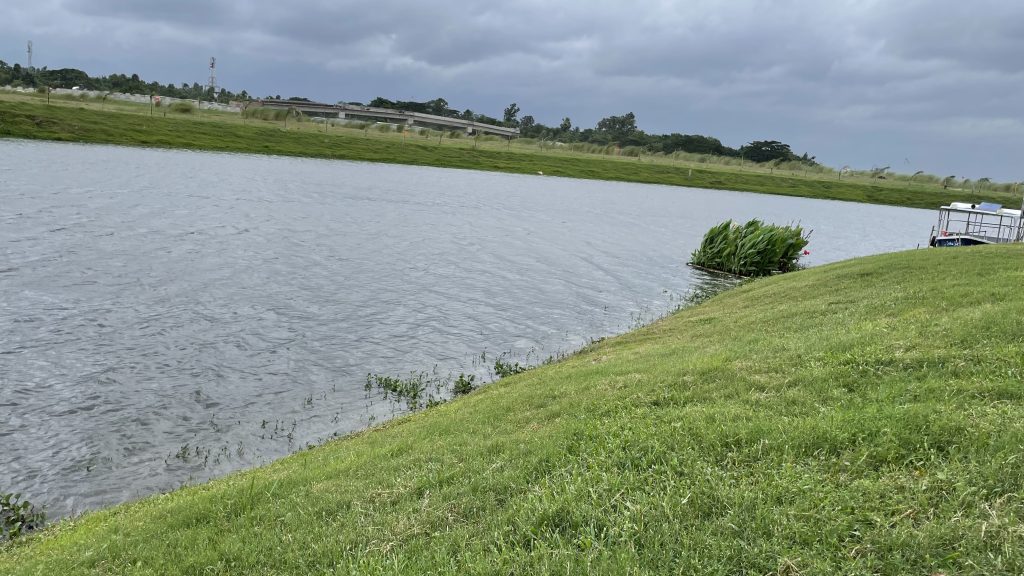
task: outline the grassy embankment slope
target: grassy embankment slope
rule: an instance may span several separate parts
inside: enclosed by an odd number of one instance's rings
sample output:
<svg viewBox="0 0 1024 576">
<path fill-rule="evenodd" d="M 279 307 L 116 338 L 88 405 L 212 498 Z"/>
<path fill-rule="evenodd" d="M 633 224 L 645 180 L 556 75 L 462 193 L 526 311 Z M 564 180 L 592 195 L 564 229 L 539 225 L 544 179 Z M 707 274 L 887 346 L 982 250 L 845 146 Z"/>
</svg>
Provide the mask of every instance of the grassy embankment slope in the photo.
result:
<svg viewBox="0 0 1024 576">
<path fill-rule="evenodd" d="M 605 341 L 564 361 L 500 381 L 455 402 L 220 480 L 88 515 L 0 552 L 2 574 L 323 574 L 579 574 L 682 573 L 755 574 L 1020 574 L 1024 568 L 1024 246 L 994 248 L 925 250 L 855 260 L 754 282 L 630 334 Z"/>
<path fill-rule="evenodd" d="M 400 134 L 340 128 L 327 129 L 310 122 L 291 122 L 288 130 L 282 122 L 251 120 L 244 123 L 238 114 L 205 111 L 199 114 L 161 116 L 162 110 L 150 118 L 147 107 L 125 103 L 102 104 L 109 109 L 87 108 L 80 102 L 61 100 L 48 105 L 27 97 L 20 100 L 7 96 L 0 98 L 0 137 L 10 137 L 113 144 L 344 159 L 533 174 L 541 171 L 546 175 L 735 190 L 926 208 L 935 208 L 950 201 L 976 199 L 969 193 L 926 187 L 905 186 L 770 174 L 762 169 L 748 170 L 689 166 L 668 160 L 649 157 L 641 161 L 522 147 L 493 141 L 453 140 L 410 136 L 405 140 Z M 1021 200 L 1011 193 L 988 191 L 983 198 L 1014 206 Z"/>
</svg>

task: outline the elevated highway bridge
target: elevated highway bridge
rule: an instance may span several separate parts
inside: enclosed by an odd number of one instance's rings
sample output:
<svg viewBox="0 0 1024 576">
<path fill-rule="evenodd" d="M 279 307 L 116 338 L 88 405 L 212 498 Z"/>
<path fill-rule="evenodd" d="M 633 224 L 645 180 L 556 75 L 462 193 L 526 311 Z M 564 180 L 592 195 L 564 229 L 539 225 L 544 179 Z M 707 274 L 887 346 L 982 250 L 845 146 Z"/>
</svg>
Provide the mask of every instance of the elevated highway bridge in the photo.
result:
<svg viewBox="0 0 1024 576">
<path fill-rule="evenodd" d="M 328 104 L 302 101 L 267 99 L 253 102 L 249 105 L 275 109 L 294 109 L 302 113 L 327 117 L 336 117 L 341 119 L 354 118 L 403 123 L 410 126 L 439 127 L 464 130 L 468 134 L 480 133 L 498 135 L 510 138 L 519 137 L 519 129 L 481 123 L 469 120 L 392 109 L 344 104 Z"/>
</svg>

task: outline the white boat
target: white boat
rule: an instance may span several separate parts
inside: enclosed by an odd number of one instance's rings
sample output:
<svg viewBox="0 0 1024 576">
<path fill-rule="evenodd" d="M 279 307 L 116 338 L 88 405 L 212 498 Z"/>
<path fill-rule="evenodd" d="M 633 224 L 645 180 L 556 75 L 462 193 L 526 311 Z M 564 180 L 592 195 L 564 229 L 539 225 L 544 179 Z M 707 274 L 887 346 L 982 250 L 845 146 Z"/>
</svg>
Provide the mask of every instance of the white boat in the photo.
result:
<svg viewBox="0 0 1024 576">
<path fill-rule="evenodd" d="M 978 203 L 951 202 L 948 206 L 941 206 L 937 225 L 932 228 L 929 245 L 933 247 L 943 247 L 999 244 L 1015 242 L 1024 242 L 1024 221 L 1021 210 L 1004 208 L 998 204 L 984 202 Z"/>
</svg>

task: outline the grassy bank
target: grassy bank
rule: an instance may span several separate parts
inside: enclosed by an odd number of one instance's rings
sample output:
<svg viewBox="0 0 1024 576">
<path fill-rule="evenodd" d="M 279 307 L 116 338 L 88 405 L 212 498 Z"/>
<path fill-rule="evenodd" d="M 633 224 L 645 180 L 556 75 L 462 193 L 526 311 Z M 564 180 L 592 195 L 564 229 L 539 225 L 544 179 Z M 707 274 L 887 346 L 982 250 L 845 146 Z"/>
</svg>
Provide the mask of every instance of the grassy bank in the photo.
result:
<svg viewBox="0 0 1024 576">
<path fill-rule="evenodd" d="M 8 96 L 0 100 L 0 137 L 7 137 L 313 157 L 434 166 L 583 178 L 736 190 L 926 208 L 932 208 L 956 200 L 987 199 L 1015 206 L 1021 201 L 1012 193 L 991 191 L 975 195 L 965 191 L 948 191 L 932 186 L 896 185 L 773 174 L 761 169 L 746 170 L 724 167 L 692 166 L 655 158 L 623 159 L 516 145 L 488 139 L 424 137 L 416 133 L 406 136 L 389 130 L 330 128 L 311 122 L 277 122 L 242 118 L 237 114 L 209 111 L 182 114 L 156 109 L 151 117 L 148 107 L 135 104 L 61 100 L 48 105 L 28 96 L 15 101 Z"/>
<path fill-rule="evenodd" d="M 1018 574 L 1024 571 L 1024 271 L 1024 246 L 999 248 L 926 250 L 856 260 L 753 282 L 641 330 L 600 343 L 572 358 L 509 378 L 457 401 L 291 457 L 254 471 L 88 515 L 0 552 L 0 574 L 441 574 L 700 574 Z"/>
</svg>

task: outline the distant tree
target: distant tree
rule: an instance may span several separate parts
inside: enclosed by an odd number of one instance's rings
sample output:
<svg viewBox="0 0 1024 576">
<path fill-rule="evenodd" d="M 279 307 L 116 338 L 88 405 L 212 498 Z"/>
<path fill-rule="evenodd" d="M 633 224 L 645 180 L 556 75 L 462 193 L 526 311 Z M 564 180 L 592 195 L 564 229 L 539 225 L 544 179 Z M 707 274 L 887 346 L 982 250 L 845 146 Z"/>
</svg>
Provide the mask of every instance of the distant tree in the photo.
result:
<svg viewBox="0 0 1024 576">
<path fill-rule="evenodd" d="M 526 115 L 520 120 L 519 125 L 521 131 L 528 131 L 536 125 L 536 121 L 532 115 Z"/>
<path fill-rule="evenodd" d="M 660 151 L 669 154 L 678 151 L 682 151 L 695 154 L 704 154 L 724 156 L 734 156 L 738 154 L 736 150 L 726 147 L 717 139 L 712 137 L 699 135 L 690 135 L 674 133 L 661 138 Z"/>
<path fill-rule="evenodd" d="M 635 139 L 639 132 L 636 126 L 636 118 L 634 113 L 630 112 L 621 116 L 610 116 L 602 119 L 597 123 L 595 133 L 595 140 L 606 142 L 612 142 L 622 145 L 634 145 L 639 142 Z"/>
<path fill-rule="evenodd" d="M 516 103 L 513 103 L 504 109 L 503 121 L 506 126 L 513 127 L 519 126 L 519 120 L 517 119 L 520 109 Z"/>
<path fill-rule="evenodd" d="M 63 69 L 49 70 L 43 69 L 38 74 L 39 81 L 48 86 L 55 88 L 72 88 L 76 86 L 87 88 L 92 88 L 92 79 L 83 71 L 75 69 L 67 68 Z"/>
<path fill-rule="evenodd" d="M 25 73 L 19 63 L 15 63 L 11 69 L 9 83 L 16 87 L 26 84 L 26 81 L 30 75 Z"/>
<path fill-rule="evenodd" d="M 792 152 L 789 145 L 778 141 L 754 141 L 742 147 L 739 151 L 743 158 L 758 163 L 769 162 L 778 159 L 784 161 L 797 159 L 796 155 Z"/>
<path fill-rule="evenodd" d="M 559 129 L 564 132 L 569 132 L 572 128 L 572 123 L 569 117 L 564 117 L 559 125 Z"/>
<path fill-rule="evenodd" d="M 800 158 L 800 161 L 805 164 L 811 165 L 813 166 L 818 164 L 816 161 L 816 156 L 809 156 L 809 154 L 805 152 Z"/>
<path fill-rule="evenodd" d="M 449 111 L 449 104 L 444 98 L 436 98 L 425 103 L 426 113 L 441 116 L 446 116 Z"/>
</svg>

